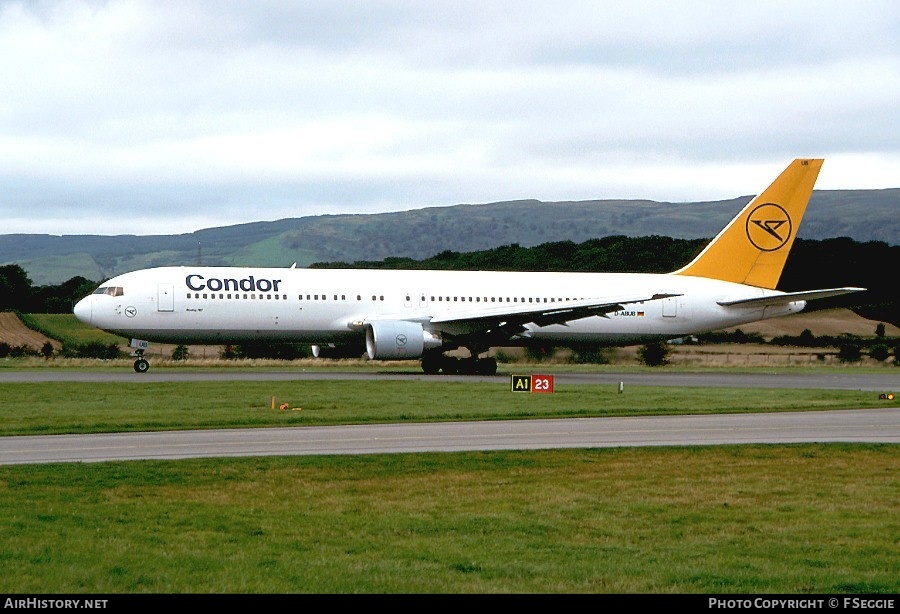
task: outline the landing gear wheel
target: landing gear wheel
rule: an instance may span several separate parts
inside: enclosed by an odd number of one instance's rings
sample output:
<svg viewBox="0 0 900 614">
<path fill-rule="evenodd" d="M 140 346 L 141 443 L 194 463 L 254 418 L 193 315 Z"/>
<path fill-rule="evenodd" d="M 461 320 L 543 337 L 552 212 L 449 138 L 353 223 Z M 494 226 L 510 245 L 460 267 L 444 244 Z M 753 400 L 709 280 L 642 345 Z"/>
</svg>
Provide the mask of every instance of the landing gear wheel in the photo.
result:
<svg viewBox="0 0 900 614">
<path fill-rule="evenodd" d="M 145 373 L 149 370 L 150 366 L 148 361 L 143 358 L 138 358 L 134 363 L 133 367 L 135 372 L 140 373 Z"/>
<path fill-rule="evenodd" d="M 449 356 L 444 356 L 442 362 L 441 368 L 443 373 L 446 375 L 451 375 L 459 373 L 459 359 L 455 357 Z"/>
<path fill-rule="evenodd" d="M 494 357 L 479 359 L 476 363 L 476 370 L 478 374 L 485 375 L 495 375 L 497 372 L 497 362 L 495 358 Z"/>
<path fill-rule="evenodd" d="M 460 358 L 458 362 L 458 373 L 462 375 L 475 375 L 477 372 L 477 358 L 467 357 L 469 358 Z"/>
<path fill-rule="evenodd" d="M 426 374 L 434 375 L 439 373 L 441 367 L 442 355 L 429 352 L 424 354 L 421 361 L 422 370 Z"/>
</svg>

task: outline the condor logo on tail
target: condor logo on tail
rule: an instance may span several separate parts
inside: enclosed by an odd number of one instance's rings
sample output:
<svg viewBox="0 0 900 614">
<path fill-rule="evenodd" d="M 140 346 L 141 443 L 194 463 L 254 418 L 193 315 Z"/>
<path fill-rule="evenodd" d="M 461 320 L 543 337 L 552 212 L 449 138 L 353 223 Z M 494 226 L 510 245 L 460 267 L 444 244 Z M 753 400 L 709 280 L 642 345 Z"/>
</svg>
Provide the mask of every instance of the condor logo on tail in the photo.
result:
<svg viewBox="0 0 900 614">
<path fill-rule="evenodd" d="M 784 246 L 790 238 L 793 230 L 790 215 L 780 206 L 773 203 L 765 203 L 757 207 L 748 215 L 746 225 L 746 234 L 751 243 L 761 251 L 775 251 Z"/>
<path fill-rule="evenodd" d="M 812 194 L 815 181 L 822 164 L 822 159 L 797 159 L 788 166 L 770 186 L 748 203 L 726 228 L 721 231 L 691 263 L 678 270 L 677 274 L 703 277 L 775 290 L 806 208 Z"/>
</svg>

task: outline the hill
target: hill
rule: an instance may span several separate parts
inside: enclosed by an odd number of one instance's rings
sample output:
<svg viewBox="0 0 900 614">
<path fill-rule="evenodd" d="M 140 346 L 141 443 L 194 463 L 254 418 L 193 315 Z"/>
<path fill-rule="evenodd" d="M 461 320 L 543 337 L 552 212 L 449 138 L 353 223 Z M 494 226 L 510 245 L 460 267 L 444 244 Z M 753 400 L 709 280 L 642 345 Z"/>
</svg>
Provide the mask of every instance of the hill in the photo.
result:
<svg viewBox="0 0 900 614">
<path fill-rule="evenodd" d="M 45 343 L 51 343 L 55 351 L 59 351 L 61 343 L 27 327 L 14 312 L 0 312 L 0 343 L 4 343 L 11 347 L 26 346 L 30 348 L 34 351 L 40 350 Z"/>
<path fill-rule="evenodd" d="M 206 229 L 187 234 L 142 236 L 58 235 L 21 234 L 0 236 L 0 264 L 20 264 L 36 285 L 57 284 L 76 276 L 99 281 L 137 268 L 198 263 L 210 265 L 304 266 L 317 262 L 376 260 L 392 257 L 426 258 L 445 251 L 471 252 L 512 244 L 528 247 L 552 241 L 580 241 L 619 234 L 633 237 L 658 235 L 684 239 L 712 238 L 751 197 L 745 196 L 729 200 L 685 203 L 660 202 L 644 200 L 601 200 L 566 202 L 517 201 L 427 208 L 396 213 L 311 216 Z M 798 236 L 809 239 L 848 237 L 857 241 L 881 241 L 896 246 L 900 232 L 900 190 L 876 190 L 815 191 Z"/>
<path fill-rule="evenodd" d="M 865 338 L 874 337 L 879 321 L 867 319 L 847 309 L 826 309 L 773 318 L 726 329 L 729 333 L 739 329 L 746 333 L 756 333 L 768 340 L 781 336 L 799 336 L 804 330 L 808 330 L 815 336 L 834 336 L 850 335 Z M 900 328 L 891 324 L 885 324 L 885 335 L 894 338 L 900 336 Z"/>
</svg>

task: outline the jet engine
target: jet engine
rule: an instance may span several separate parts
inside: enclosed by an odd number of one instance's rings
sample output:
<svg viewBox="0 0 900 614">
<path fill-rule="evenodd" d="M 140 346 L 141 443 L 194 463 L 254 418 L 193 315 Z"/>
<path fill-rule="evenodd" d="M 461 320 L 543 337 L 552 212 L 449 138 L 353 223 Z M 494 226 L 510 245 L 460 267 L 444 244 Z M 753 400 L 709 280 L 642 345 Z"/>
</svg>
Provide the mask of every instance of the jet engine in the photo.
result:
<svg viewBox="0 0 900 614">
<path fill-rule="evenodd" d="M 404 321 L 377 321 L 367 324 L 366 329 L 366 350 L 370 359 L 391 360 L 413 360 L 421 357 L 425 349 L 435 349 L 441 347 L 442 343 L 441 338 L 425 330 L 420 323 Z"/>
</svg>

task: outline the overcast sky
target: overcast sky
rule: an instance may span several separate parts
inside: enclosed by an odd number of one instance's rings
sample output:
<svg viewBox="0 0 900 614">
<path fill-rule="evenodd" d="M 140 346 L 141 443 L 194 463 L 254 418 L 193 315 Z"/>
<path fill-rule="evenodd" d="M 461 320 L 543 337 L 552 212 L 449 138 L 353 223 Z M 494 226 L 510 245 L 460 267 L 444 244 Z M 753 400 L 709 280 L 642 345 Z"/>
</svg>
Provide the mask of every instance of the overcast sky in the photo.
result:
<svg viewBox="0 0 900 614">
<path fill-rule="evenodd" d="M 546 201 L 627 198 L 679 201 L 723 199 L 760 192 L 794 157 L 825 157 L 817 189 L 900 188 L 900 3 L 895 0 L 731 2 L 712 1 L 354 1 L 0 1 L 0 234 L 178 234 L 208 227 L 329 213 L 367 213 L 534 198 Z"/>
</svg>

